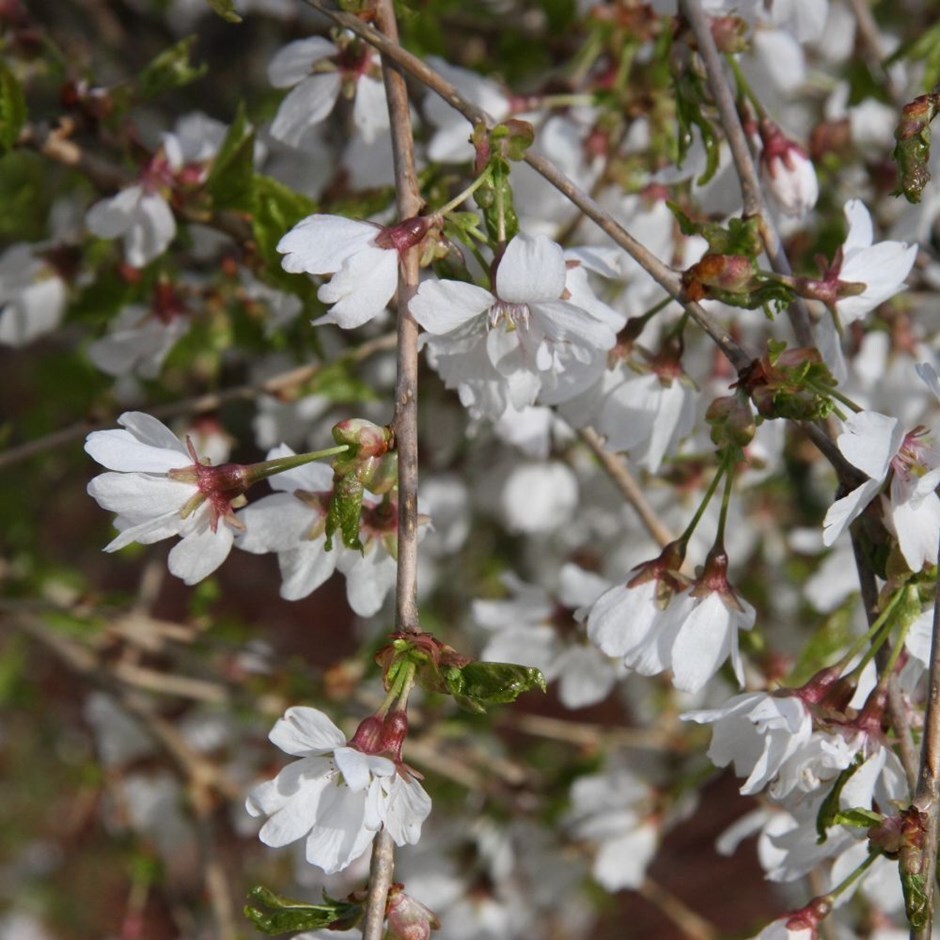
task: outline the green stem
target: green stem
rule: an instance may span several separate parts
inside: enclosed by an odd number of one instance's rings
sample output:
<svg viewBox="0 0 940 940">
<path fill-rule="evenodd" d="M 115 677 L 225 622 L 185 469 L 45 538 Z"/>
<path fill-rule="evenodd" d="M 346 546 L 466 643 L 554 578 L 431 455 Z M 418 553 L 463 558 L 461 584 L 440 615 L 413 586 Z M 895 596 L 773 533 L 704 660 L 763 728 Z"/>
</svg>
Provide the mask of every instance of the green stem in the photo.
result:
<svg viewBox="0 0 940 940">
<path fill-rule="evenodd" d="M 864 635 L 858 638 L 842 658 L 841 662 L 847 665 L 858 653 L 864 646 L 868 646 L 866 653 L 848 676 L 851 677 L 860 675 L 868 663 L 875 655 L 887 637 L 887 630 L 883 636 L 876 639 L 877 635 L 884 627 L 904 595 L 905 589 L 903 588 L 893 594 L 886 608 L 871 625 Z M 899 643 L 894 649 L 898 650 L 903 646 Z M 883 674 L 890 674 L 890 670 L 885 670 Z"/>
<path fill-rule="evenodd" d="M 726 466 L 722 463 L 718 469 L 709 486 L 698 509 L 687 527 L 676 541 L 684 551 L 702 516 L 717 488 L 718 483 L 726 472 Z"/>
<path fill-rule="evenodd" d="M 444 216 L 459 206 L 489 179 L 490 175 L 488 168 L 464 190 L 442 207 L 434 211 L 433 215 Z"/>
<path fill-rule="evenodd" d="M 349 444 L 344 444 L 318 451 L 296 455 L 292 455 L 252 464 L 247 467 L 249 479 L 252 484 L 266 478 L 316 460 L 340 454 L 350 450 Z"/>
<path fill-rule="evenodd" d="M 871 849 L 865 860 L 839 884 L 832 889 L 825 897 L 833 900 L 855 883 L 882 853 L 881 849 Z"/>
<path fill-rule="evenodd" d="M 394 673 L 394 677 L 388 691 L 376 713 L 379 717 L 384 717 L 395 702 L 399 701 L 399 708 L 404 709 L 411 691 L 415 684 L 416 666 L 414 662 L 408 661 L 402 663 Z"/>
<path fill-rule="evenodd" d="M 734 479 L 734 475 L 730 467 L 730 459 L 725 455 L 723 462 L 725 469 L 725 484 L 723 492 L 722 501 L 715 540 L 715 547 L 723 552 L 724 549 L 724 535 L 733 483 Z"/>
<path fill-rule="evenodd" d="M 767 115 L 766 110 L 751 88 L 740 67 L 738 60 L 731 54 L 727 54 L 726 59 L 734 75 L 739 97 L 744 97 L 755 109 L 758 118 L 765 118 Z"/>
</svg>

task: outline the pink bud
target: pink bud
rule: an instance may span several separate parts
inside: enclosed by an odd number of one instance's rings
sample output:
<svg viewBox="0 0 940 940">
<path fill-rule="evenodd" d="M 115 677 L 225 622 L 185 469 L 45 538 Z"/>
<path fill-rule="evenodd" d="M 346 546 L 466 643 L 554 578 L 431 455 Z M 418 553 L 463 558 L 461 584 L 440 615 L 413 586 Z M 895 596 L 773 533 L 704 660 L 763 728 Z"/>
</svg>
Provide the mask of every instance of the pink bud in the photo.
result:
<svg viewBox="0 0 940 940">
<path fill-rule="evenodd" d="M 431 931 L 439 928 L 440 924 L 433 912 L 423 904 L 403 892 L 399 884 L 390 891 L 387 909 L 387 940 L 428 940 Z"/>
<path fill-rule="evenodd" d="M 805 150 L 785 135 L 774 122 L 764 117 L 760 123 L 760 134 L 763 144 L 760 162 L 762 180 L 773 200 L 787 216 L 802 217 L 814 206 L 818 198 L 818 182 L 813 164 Z"/>
</svg>

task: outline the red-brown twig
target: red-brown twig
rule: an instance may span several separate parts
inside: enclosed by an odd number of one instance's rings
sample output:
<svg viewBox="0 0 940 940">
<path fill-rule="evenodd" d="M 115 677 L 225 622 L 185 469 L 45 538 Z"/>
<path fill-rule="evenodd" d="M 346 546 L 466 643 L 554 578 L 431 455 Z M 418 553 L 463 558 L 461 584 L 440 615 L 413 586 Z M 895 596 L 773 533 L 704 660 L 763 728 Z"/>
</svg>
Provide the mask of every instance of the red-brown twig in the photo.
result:
<svg viewBox="0 0 940 940">
<path fill-rule="evenodd" d="M 764 248 L 774 271 L 787 276 L 792 275 L 792 268 L 784 250 L 779 234 L 767 209 L 758 174 L 735 104 L 710 27 L 709 20 L 697 0 L 680 0 L 680 10 L 689 22 L 704 64 L 709 84 L 736 169 L 742 192 L 744 217 L 757 217 Z M 809 312 L 802 298 L 796 298 L 789 308 L 788 314 L 797 339 L 802 346 L 811 347 L 815 345 Z"/>
</svg>

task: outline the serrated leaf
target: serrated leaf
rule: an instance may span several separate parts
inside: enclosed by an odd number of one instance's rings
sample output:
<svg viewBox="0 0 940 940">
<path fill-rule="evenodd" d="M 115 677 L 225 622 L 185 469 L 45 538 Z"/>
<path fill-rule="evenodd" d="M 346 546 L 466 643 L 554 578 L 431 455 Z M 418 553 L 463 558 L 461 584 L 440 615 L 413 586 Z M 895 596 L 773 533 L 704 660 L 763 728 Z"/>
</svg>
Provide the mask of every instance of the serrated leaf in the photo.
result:
<svg viewBox="0 0 940 940">
<path fill-rule="evenodd" d="M 137 78 L 136 85 L 139 95 L 145 98 L 154 97 L 168 90 L 183 87 L 202 77 L 208 69 L 206 62 L 196 65 L 190 61 L 192 49 L 198 37 L 193 35 L 185 38 L 156 56 L 143 70 Z"/>
<path fill-rule="evenodd" d="M 916 929 L 923 928 L 928 923 L 930 906 L 928 896 L 925 888 L 926 882 L 923 874 L 910 874 L 902 871 L 900 875 L 906 915 L 911 926 Z"/>
<path fill-rule="evenodd" d="M 334 487 L 328 510 L 325 526 L 326 541 L 325 546 L 327 550 L 331 550 L 333 532 L 339 531 L 344 545 L 348 548 L 362 551 L 363 547 L 359 537 L 361 512 L 364 488 L 362 482 L 351 472 L 334 479 Z"/>
<path fill-rule="evenodd" d="M 211 197 L 215 209 L 230 209 L 253 212 L 255 207 L 254 166 L 254 148 L 255 138 L 254 129 L 247 121 L 243 107 L 239 106 L 236 116 L 213 163 L 204 187 Z"/>
<path fill-rule="evenodd" d="M 262 932 L 270 936 L 325 928 L 348 929 L 360 918 L 362 911 L 361 905 L 335 900 L 324 894 L 324 903 L 316 905 L 284 897 L 262 886 L 256 886 L 249 891 L 248 899 L 264 906 L 268 911 L 248 905 L 244 908 L 245 916 Z"/>
<path fill-rule="evenodd" d="M 509 242 L 519 232 L 519 222 L 514 206 L 513 194 L 510 184 L 510 169 L 508 163 L 498 158 L 490 162 L 490 180 L 476 191 L 474 198 L 481 210 L 488 236 L 495 243 Z"/>
<path fill-rule="evenodd" d="M 21 86 L 15 75 L 4 61 L 0 59 L 0 153 L 5 153 L 13 148 L 26 121 L 27 113 L 25 100 Z"/>
<path fill-rule="evenodd" d="M 211 9 L 221 18 L 227 22 L 234 23 L 240 23 L 242 18 L 235 9 L 232 0 L 206 0 Z"/>
<path fill-rule="evenodd" d="M 506 663 L 473 661 L 463 666 L 451 666 L 443 668 L 441 672 L 447 690 L 461 706 L 472 712 L 483 713 L 489 705 L 512 703 L 524 692 L 538 689 L 544 692 L 547 688 L 544 676 L 538 668 Z"/>
</svg>

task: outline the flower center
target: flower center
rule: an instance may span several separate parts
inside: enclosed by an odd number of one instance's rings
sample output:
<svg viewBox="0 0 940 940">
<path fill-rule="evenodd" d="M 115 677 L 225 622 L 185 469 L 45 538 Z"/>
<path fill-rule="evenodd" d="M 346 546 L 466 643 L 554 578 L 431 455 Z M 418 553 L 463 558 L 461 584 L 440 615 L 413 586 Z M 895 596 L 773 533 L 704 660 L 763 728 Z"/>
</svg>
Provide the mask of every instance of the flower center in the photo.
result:
<svg viewBox="0 0 940 940">
<path fill-rule="evenodd" d="M 506 332 L 512 332 L 521 327 L 527 329 L 529 325 L 530 310 L 526 304 L 512 303 L 497 300 L 487 311 L 487 326 L 491 330 L 501 325 L 505 328 Z"/>
</svg>

